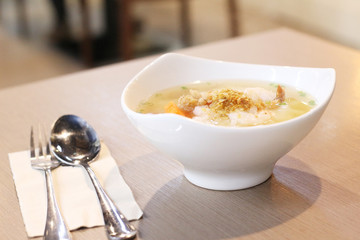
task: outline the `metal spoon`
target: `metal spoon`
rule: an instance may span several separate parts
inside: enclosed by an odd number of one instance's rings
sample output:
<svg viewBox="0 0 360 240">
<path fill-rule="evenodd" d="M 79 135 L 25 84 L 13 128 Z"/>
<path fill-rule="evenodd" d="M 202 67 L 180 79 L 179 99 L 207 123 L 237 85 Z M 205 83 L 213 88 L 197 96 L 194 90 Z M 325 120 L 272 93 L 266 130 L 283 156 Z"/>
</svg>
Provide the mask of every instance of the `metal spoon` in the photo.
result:
<svg viewBox="0 0 360 240">
<path fill-rule="evenodd" d="M 60 161 L 66 165 L 77 166 L 81 166 L 85 168 L 91 179 L 97 194 L 102 210 L 107 234 L 109 239 L 114 240 L 129 239 L 134 238 L 137 232 L 133 226 L 129 224 L 128 220 L 124 216 L 115 206 L 102 187 L 88 163 L 93 160 L 96 159 L 99 154 L 101 146 L 100 141 L 95 131 L 86 121 L 79 117 L 74 115 L 64 115 L 55 122 L 52 128 L 50 140 L 51 142 L 51 149 L 55 157 Z"/>
</svg>

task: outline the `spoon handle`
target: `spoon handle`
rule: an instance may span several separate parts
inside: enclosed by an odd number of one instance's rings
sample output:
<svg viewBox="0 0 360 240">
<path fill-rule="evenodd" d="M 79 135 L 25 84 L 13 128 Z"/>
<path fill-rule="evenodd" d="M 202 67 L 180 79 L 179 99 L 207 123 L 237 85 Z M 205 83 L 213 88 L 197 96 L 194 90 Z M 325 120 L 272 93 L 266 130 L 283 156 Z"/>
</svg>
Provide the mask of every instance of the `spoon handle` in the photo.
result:
<svg viewBox="0 0 360 240">
<path fill-rule="evenodd" d="M 97 178 L 95 174 L 88 164 L 82 164 L 86 170 L 90 177 L 96 191 L 102 209 L 105 226 L 107 231 L 108 239 L 115 240 L 129 239 L 134 238 L 137 232 L 133 226 L 129 222 L 121 212 L 117 208 L 110 198 L 108 196 L 102 187 Z"/>
</svg>

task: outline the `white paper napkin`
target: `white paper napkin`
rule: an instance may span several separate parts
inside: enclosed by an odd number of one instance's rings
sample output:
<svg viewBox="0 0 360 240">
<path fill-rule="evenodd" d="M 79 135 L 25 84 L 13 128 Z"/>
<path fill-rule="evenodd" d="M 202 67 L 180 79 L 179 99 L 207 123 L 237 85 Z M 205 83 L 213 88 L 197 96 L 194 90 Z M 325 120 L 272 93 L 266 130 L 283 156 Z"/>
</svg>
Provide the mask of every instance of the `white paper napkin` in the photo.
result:
<svg viewBox="0 0 360 240">
<path fill-rule="evenodd" d="M 99 226 L 104 224 L 100 205 L 90 179 L 85 170 L 81 167 L 64 167 L 60 166 L 52 171 L 54 185 L 57 201 L 61 212 L 69 229 L 72 230 L 82 227 L 90 227 Z M 43 235 L 46 219 L 46 211 L 47 207 L 45 179 L 44 171 L 31 168 L 29 157 L 29 150 L 9 154 L 10 164 L 23 218 L 26 230 L 29 237 L 39 236 Z M 122 177 L 117 166 L 108 149 L 103 142 L 99 158 L 90 164 L 103 187 L 115 204 L 126 217 L 129 220 L 139 219 L 142 215 L 142 211 L 134 199 L 132 192 Z"/>
</svg>

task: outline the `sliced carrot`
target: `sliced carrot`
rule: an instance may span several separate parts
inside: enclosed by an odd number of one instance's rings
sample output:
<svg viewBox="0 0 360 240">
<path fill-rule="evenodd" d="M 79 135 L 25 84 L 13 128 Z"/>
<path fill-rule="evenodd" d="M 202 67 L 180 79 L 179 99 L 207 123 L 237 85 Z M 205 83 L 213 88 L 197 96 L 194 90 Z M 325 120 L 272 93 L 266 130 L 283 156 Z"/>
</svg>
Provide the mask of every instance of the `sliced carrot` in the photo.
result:
<svg viewBox="0 0 360 240">
<path fill-rule="evenodd" d="M 171 102 L 168 103 L 165 107 L 165 113 L 172 113 L 187 117 L 190 117 L 191 115 L 191 114 L 179 108 L 175 103 L 171 101 Z"/>
</svg>

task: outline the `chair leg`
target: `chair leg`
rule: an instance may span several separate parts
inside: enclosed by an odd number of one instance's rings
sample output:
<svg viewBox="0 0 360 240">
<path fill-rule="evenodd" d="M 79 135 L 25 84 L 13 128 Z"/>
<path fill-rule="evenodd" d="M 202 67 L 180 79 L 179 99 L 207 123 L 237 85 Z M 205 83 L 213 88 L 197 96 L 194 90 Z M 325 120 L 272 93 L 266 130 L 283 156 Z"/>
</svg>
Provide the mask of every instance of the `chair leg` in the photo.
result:
<svg viewBox="0 0 360 240">
<path fill-rule="evenodd" d="M 239 28 L 238 11 L 237 0 L 228 0 L 229 21 L 230 27 L 230 35 L 233 37 L 238 36 L 240 33 Z"/>
<path fill-rule="evenodd" d="M 82 41 L 81 45 L 81 49 L 80 49 L 84 64 L 89 67 L 93 67 L 93 53 L 91 36 L 90 31 L 90 21 L 89 17 L 88 0 L 80 0 L 80 6 L 82 22 L 82 34 L 81 41 Z"/>
<path fill-rule="evenodd" d="M 26 8 L 25 4 L 26 4 L 24 0 L 17 0 L 15 1 L 17 12 L 18 23 L 19 29 L 19 34 L 25 37 L 27 37 L 29 36 L 29 32 L 27 18 Z"/>
<path fill-rule="evenodd" d="M 133 33 L 131 17 L 131 9 L 130 5 L 132 0 L 118 0 L 118 9 L 119 15 L 118 13 L 119 23 L 119 37 L 120 35 L 119 53 L 120 55 L 123 60 L 128 60 L 133 58 L 134 54 L 134 47 L 132 43 Z"/>
<path fill-rule="evenodd" d="M 182 43 L 186 46 L 190 46 L 192 43 L 191 29 L 190 18 L 190 11 L 189 0 L 180 0 L 180 19 L 181 37 Z"/>
</svg>

